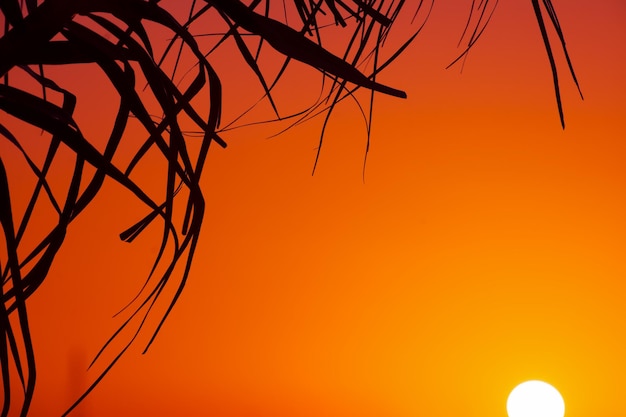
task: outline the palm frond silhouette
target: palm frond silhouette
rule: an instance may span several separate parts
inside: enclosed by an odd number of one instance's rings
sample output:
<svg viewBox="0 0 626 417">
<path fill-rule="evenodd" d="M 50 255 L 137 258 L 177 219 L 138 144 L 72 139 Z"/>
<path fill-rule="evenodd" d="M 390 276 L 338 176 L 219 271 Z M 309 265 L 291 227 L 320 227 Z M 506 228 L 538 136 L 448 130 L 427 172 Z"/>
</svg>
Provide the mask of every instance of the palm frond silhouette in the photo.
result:
<svg viewBox="0 0 626 417">
<path fill-rule="evenodd" d="M 291 126 L 319 115 L 324 118 L 318 155 L 327 122 L 337 105 L 360 89 L 369 90 L 369 101 L 362 106 L 363 116 L 369 127 L 375 93 L 405 98 L 405 92 L 381 82 L 379 74 L 409 47 L 427 20 L 435 1 L 373 0 L 289 0 L 276 7 L 267 0 L 190 0 L 188 18 L 179 20 L 156 0 L 0 0 L 3 31 L 0 40 L 0 132 L 5 144 L 18 150 L 37 182 L 23 211 L 17 212 L 6 168 L 0 158 L 0 222 L 4 238 L 0 272 L 2 278 L 0 312 L 0 365 L 3 389 L 2 417 L 14 410 L 26 417 L 35 391 L 36 365 L 26 302 L 46 278 L 72 222 L 85 210 L 99 193 L 105 180 L 117 182 L 146 207 L 145 216 L 119 234 L 122 241 L 131 242 L 150 226 L 161 228 L 161 237 L 151 271 L 140 293 L 128 304 L 126 318 L 93 359 L 102 369 L 85 393 L 67 410 L 66 415 L 95 388 L 143 330 L 151 334 L 145 350 L 151 345 L 185 287 L 199 239 L 205 207 L 200 178 L 211 146 L 227 147 L 223 132 L 236 127 L 239 117 L 229 124 L 222 124 L 223 93 L 220 75 L 213 65 L 213 51 L 229 45 L 241 57 L 257 79 L 274 114 L 268 121 L 287 120 Z M 74 115 L 79 97 L 47 74 L 49 66 L 71 67 L 75 64 L 91 65 L 105 74 L 118 97 L 117 113 L 104 148 L 100 150 L 83 132 Z M 295 60 L 320 72 L 326 80 L 319 99 L 309 107 L 282 116 L 273 92 L 286 70 Z M 562 30 L 551 0 L 530 0 L 550 63 L 560 121 L 565 126 L 559 82 L 561 71 L 553 57 L 556 48 L 566 55 L 567 72 L 578 86 Z M 133 176 L 135 168 L 156 151 L 166 164 L 163 200 L 154 199 Z M 464 34 L 465 49 L 453 65 L 474 46 L 491 20 L 497 1 L 473 1 Z M 40 130 L 50 137 L 44 162 L 37 164 L 22 144 L 25 139 L 11 127 L 14 120 Z M 50 184 L 49 173 L 59 159 L 60 149 L 72 151 L 74 159 L 72 181 L 61 194 Z M 45 204 L 53 210 L 57 223 L 34 244 L 26 245 L 24 235 L 32 227 L 35 208 Z M 146 137 L 130 162 L 122 166 L 116 158 L 131 119 L 141 125 Z M 399 15 L 411 14 L 415 21 L 413 32 L 401 45 L 383 55 L 384 44 Z M 325 25 L 341 29 L 348 39 L 339 55 L 326 48 Z M 267 49 L 283 57 L 279 72 L 270 77 L 259 62 Z M 158 56 L 149 25 L 169 34 L 170 41 Z M 208 22 L 219 22 L 225 31 L 212 33 L 210 44 L 200 41 Z M 184 57 L 193 61 L 185 77 L 176 77 Z M 155 312 L 155 303 L 167 296 L 163 312 Z M 12 371 L 20 377 L 17 387 L 12 381 Z M 190 137 L 201 145 L 190 150 Z M 38 94 L 24 85 L 39 85 Z"/>
</svg>

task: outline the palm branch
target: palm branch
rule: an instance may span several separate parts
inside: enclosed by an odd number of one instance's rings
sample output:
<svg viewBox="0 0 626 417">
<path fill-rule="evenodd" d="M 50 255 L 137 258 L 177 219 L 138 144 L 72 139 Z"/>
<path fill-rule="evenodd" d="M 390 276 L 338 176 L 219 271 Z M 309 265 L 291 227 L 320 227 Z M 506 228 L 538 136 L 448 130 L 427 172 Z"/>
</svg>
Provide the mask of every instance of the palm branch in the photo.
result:
<svg viewBox="0 0 626 417">
<path fill-rule="evenodd" d="M 115 181 L 145 206 L 145 216 L 120 234 L 120 239 L 131 243 L 148 227 L 160 223 L 161 238 L 151 271 L 140 293 L 128 304 L 126 318 L 93 359 L 102 369 L 84 394 L 68 409 L 67 414 L 91 392 L 142 332 L 149 331 L 148 350 L 185 287 L 200 235 L 206 202 L 199 183 L 210 146 L 226 147 L 225 132 L 237 124 L 222 124 L 223 95 L 220 76 L 214 66 L 213 51 L 231 45 L 256 77 L 275 115 L 266 121 L 285 120 L 291 126 L 321 115 L 325 119 L 320 136 L 320 150 L 326 124 L 337 105 L 345 99 L 355 99 L 355 90 L 369 90 L 369 99 L 360 107 L 368 127 L 368 143 L 375 93 L 405 98 L 405 92 L 380 82 L 379 74 L 401 54 L 418 35 L 435 1 L 373 0 L 285 0 L 278 5 L 266 0 L 190 0 L 187 20 L 178 20 L 155 0 L 0 0 L 3 31 L 0 41 L 0 136 L 20 153 L 37 182 L 24 211 L 16 213 L 7 172 L 0 158 L 0 220 L 4 241 L 0 272 L 2 278 L 0 312 L 0 366 L 4 394 L 0 417 L 6 417 L 13 408 L 26 417 L 34 394 L 36 377 L 35 353 L 28 321 L 27 300 L 45 280 L 71 224 L 97 196 L 105 181 Z M 74 119 L 78 96 L 47 75 L 49 66 L 71 67 L 76 64 L 90 65 L 104 73 L 118 97 L 117 114 L 103 150 L 97 148 Z M 319 99 L 309 107 L 281 116 L 273 92 L 286 70 L 295 60 L 320 72 L 325 80 Z M 560 121 L 564 125 L 558 69 L 552 53 L 557 48 L 564 52 L 571 77 L 578 86 L 557 16 L 550 0 L 530 0 L 551 66 Z M 163 200 L 154 199 L 133 176 L 134 169 L 156 152 L 166 164 Z M 464 34 L 465 48 L 459 60 L 477 43 L 492 16 L 498 1 L 473 1 Z M 23 145 L 25 139 L 11 129 L 14 120 L 44 131 L 50 137 L 44 163 L 37 164 Z M 24 234 L 32 228 L 34 208 L 49 205 L 57 219 L 54 227 L 43 233 L 37 244 L 26 247 Z M 123 166 L 116 160 L 131 119 L 140 123 L 146 137 L 130 162 Z M 383 47 L 398 16 L 409 13 L 421 22 L 405 42 L 390 51 Z M 60 192 L 50 182 L 49 172 L 59 162 L 60 149 L 73 153 L 74 163 L 70 185 Z M 340 53 L 333 53 L 326 45 L 326 25 L 342 29 L 348 39 Z M 269 49 L 283 58 L 280 71 L 271 76 L 263 69 L 259 58 Z M 171 40 L 160 55 L 156 54 L 150 27 L 154 25 L 169 33 Z M 212 24 L 226 28 L 223 33 L 212 33 L 211 43 L 202 42 L 198 34 Z M 185 57 L 193 62 L 184 78 L 175 76 Z M 11 372 L 17 372 L 21 394 L 14 393 Z M 203 113 L 195 103 L 208 96 L 208 110 Z M 34 93 L 23 85 L 25 79 L 39 86 L 39 93 Z M 198 149 L 190 145 L 190 138 L 200 137 Z M 158 313 L 157 301 L 165 302 L 164 310 Z M 18 406 L 12 408 L 11 400 L 20 397 Z M 549 29 L 556 34 L 556 42 L 548 33 Z M 255 47 L 247 39 L 256 38 Z"/>
</svg>

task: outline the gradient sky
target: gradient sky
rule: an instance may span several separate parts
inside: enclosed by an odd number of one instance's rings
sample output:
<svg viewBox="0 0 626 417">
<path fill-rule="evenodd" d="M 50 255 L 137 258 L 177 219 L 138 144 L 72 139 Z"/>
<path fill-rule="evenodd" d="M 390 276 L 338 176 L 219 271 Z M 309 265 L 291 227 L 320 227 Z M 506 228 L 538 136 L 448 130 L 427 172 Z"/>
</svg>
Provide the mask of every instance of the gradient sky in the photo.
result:
<svg viewBox="0 0 626 417">
<path fill-rule="evenodd" d="M 505 403 L 509 390 L 526 379 L 542 379 L 555 385 L 565 397 L 567 417 L 626 415 L 623 397 L 626 339 L 626 163 L 626 93 L 625 4 L 620 0 L 554 1 L 586 100 L 579 99 L 572 81 L 563 75 L 566 129 L 560 128 L 547 61 L 529 1 L 501 2 L 489 27 L 463 67 L 443 68 L 459 54 L 456 46 L 470 2 L 438 2 L 421 37 L 379 80 L 408 92 L 408 100 L 378 96 L 369 155 L 363 182 L 365 128 L 354 104 L 346 101 L 331 121 L 315 176 L 311 176 L 321 121 L 315 120 L 269 140 L 270 127 L 244 129 L 225 134 L 229 148 L 213 149 L 203 178 L 208 207 L 203 236 L 188 287 L 153 347 L 142 357 L 145 335 L 72 416 L 343 417 L 506 417 Z M 38 386 L 32 416 L 59 415 L 96 374 L 84 369 L 121 321 L 110 318 L 134 296 L 150 267 L 159 229 L 130 245 L 119 241 L 116 235 L 146 213 L 127 195 L 110 183 L 88 211 L 74 223 L 48 279 L 30 300 L 32 328 L 38 355 Z M 96 139 L 108 121 L 116 103 L 106 104 L 107 86 L 101 75 L 84 70 L 81 74 L 102 110 L 96 114 L 85 112 L 76 116 Z M 251 102 L 244 83 L 226 83 L 226 121 Z M 235 61 L 223 60 L 224 78 L 243 75 Z M 396 41 L 410 31 L 400 26 Z M 71 73 L 58 73 L 71 84 Z M 296 72 L 290 86 L 301 83 Z"/>
</svg>

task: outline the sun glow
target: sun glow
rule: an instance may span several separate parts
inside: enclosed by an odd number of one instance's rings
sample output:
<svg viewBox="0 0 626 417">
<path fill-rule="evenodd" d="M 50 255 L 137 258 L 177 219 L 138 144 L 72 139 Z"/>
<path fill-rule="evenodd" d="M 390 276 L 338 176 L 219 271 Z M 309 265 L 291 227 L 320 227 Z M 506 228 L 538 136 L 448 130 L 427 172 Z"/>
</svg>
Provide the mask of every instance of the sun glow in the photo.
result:
<svg viewBox="0 0 626 417">
<path fill-rule="evenodd" d="M 545 382 L 533 380 L 525 382 L 514 388 L 509 395 L 507 402 L 507 412 L 510 417 L 563 417 L 565 413 L 565 406 L 563 398 L 556 388 Z"/>
</svg>

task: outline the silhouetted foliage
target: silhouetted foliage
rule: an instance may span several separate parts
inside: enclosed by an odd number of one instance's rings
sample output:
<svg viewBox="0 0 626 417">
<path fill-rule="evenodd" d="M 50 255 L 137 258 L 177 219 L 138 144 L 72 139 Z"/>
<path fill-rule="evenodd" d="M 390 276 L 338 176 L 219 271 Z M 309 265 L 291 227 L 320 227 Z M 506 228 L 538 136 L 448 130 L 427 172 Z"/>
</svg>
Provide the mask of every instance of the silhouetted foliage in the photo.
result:
<svg viewBox="0 0 626 417">
<path fill-rule="evenodd" d="M 0 0 L 3 33 L 0 39 L 0 135 L 22 155 L 37 181 L 24 212 L 16 214 L 4 164 L 0 158 L 0 221 L 5 242 L 1 260 L 0 352 L 3 392 L 2 417 L 11 411 L 11 372 L 17 372 L 21 385 L 20 415 L 26 416 L 36 387 L 35 353 L 30 333 L 26 301 L 44 281 L 71 223 L 93 201 L 107 179 L 117 182 L 145 205 L 147 215 L 119 235 L 122 240 L 131 242 L 158 219 L 163 232 L 151 273 L 139 295 L 129 304 L 130 314 L 93 359 L 104 362 L 103 370 L 69 412 L 86 397 L 127 350 L 145 326 L 156 302 L 164 293 L 173 294 L 154 328 L 146 349 L 150 346 L 185 287 L 201 230 L 205 206 L 200 179 L 211 144 L 226 147 L 221 120 L 223 98 L 220 77 L 212 64 L 212 53 L 228 41 L 233 41 L 236 49 L 257 78 L 278 120 L 290 119 L 295 123 L 321 114 L 327 122 L 337 104 L 360 88 L 370 90 L 370 114 L 375 92 L 405 98 L 405 92 L 378 82 L 378 74 L 401 54 L 416 37 L 433 8 L 433 1 L 375 0 L 292 0 L 270 5 L 270 0 L 192 0 L 187 20 L 178 20 L 156 0 Z M 104 150 L 99 150 L 82 132 L 75 118 L 78 96 L 46 75 L 48 66 L 88 64 L 103 72 L 118 95 L 117 114 Z M 281 118 L 272 91 L 294 59 L 317 70 L 330 80 L 322 97 L 313 106 Z M 527 0 L 532 3 L 551 67 L 560 119 L 564 123 L 557 68 L 552 52 L 556 47 L 564 51 L 571 77 L 576 81 L 559 22 L 550 0 Z M 155 149 L 167 165 L 164 201 L 155 201 L 132 177 L 133 170 Z M 44 163 L 36 164 L 22 145 L 22 138 L 10 130 L 8 119 L 20 121 L 46 132 L 50 138 Z M 460 59 L 474 46 L 492 17 L 497 1 L 473 1 L 464 36 L 467 46 Z M 25 248 L 22 240 L 37 206 L 45 203 L 50 205 L 59 219 L 37 245 Z M 71 150 L 74 156 L 72 180 L 61 201 L 49 182 L 49 174 L 61 148 Z M 114 160 L 132 117 L 145 129 L 146 139 L 127 166 L 119 166 Z M 382 58 L 381 49 L 398 16 L 407 13 L 419 21 L 406 42 Z M 324 45 L 324 24 L 328 22 L 350 34 L 342 56 L 334 55 Z M 193 29 L 208 18 L 222 23 L 228 29 L 222 34 L 214 33 L 212 47 L 200 42 Z M 280 71 L 270 79 L 259 65 L 259 57 L 269 48 L 284 57 Z M 160 56 L 155 55 L 151 28 L 156 25 L 172 39 Z M 174 78 L 184 53 L 193 59 L 189 80 L 182 84 Z M 201 144 L 196 152 L 189 151 L 189 129 L 182 126 L 181 119 L 190 120 Z M 203 115 L 193 101 L 208 96 L 208 109 Z M 21 85 L 24 78 L 40 86 L 38 95 Z M 156 102 L 160 116 L 147 104 L 146 93 Z M 259 41 L 253 49 L 245 38 L 251 36 Z M 175 63 L 172 71 L 164 68 L 167 58 Z M 179 218 L 173 214 L 182 204 L 184 215 Z M 85 167 L 95 167 L 95 173 L 86 175 Z M 555 32 L 558 41 L 552 41 L 547 30 Z M 368 127 L 372 116 L 363 110 Z"/>
</svg>

